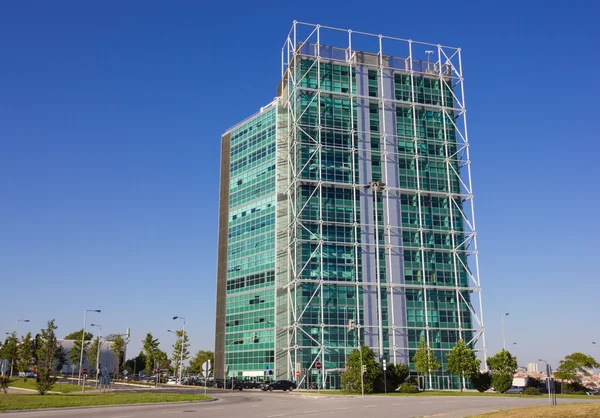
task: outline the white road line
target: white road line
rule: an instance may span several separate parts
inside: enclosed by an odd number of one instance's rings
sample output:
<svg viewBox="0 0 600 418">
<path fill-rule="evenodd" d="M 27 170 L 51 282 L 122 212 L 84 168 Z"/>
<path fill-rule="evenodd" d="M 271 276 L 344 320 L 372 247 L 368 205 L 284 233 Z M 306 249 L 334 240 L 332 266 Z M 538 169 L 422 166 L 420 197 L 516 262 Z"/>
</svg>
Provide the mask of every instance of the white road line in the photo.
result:
<svg viewBox="0 0 600 418">
<path fill-rule="evenodd" d="M 405 405 L 405 403 L 393 403 L 392 405 L 394 406 L 398 406 Z"/>
<path fill-rule="evenodd" d="M 337 408 L 333 410 L 335 410 L 336 411 L 347 410 L 350 408 Z"/>
<path fill-rule="evenodd" d="M 274 414 L 276 415 L 271 415 L 267 416 L 267 418 L 271 418 L 278 417 L 286 416 L 288 414 Z"/>
<path fill-rule="evenodd" d="M 445 402 L 449 403 L 457 403 L 460 401 L 454 400 L 450 400 Z"/>
<path fill-rule="evenodd" d="M 362 407 L 366 408 L 372 408 L 380 406 L 378 405 L 369 405 L 365 406 Z"/>
<path fill-rule="evenodd" d="M 135 416 L 133 415 L 127 415 L 125 416 L 115 416 L 111 418 L 130 418 Z"/>
<path fill-rule="evenodd" d="M 426 402 L 420 402 L 420 404 L 431 404 L 434 402 L 428 402 L 430 401 Z"/>
<path fill-rule="evenodd" d="M 303 414 L 310 414 L 314 413 L 323 412 L 319 410 L 314 410 L 312 411 L 304 411 Z"/>
</svg>

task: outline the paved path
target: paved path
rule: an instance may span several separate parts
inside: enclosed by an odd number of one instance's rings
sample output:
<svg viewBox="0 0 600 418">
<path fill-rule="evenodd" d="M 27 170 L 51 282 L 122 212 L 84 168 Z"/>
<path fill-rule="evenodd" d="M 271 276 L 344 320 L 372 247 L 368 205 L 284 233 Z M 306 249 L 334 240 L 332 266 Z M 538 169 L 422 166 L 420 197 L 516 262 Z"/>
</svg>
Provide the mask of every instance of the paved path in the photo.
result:
<svg viewBox="0 0 600 418">
<path fill-rule="evenodd" d="M 139 406 L 122 406 L 48 411 L 30 411 L 13 413 L 16 418 L 72 418 L 76 417 L 103 418 L 151 418 L 190 417 L 225 418 L 234 417 L 257 418 L 309 417 L 314 418 L 362 418 L 370 416 L 385 417 L 417 417 L 430 416 L 450 418 L 461 417 L 497 410 L 547 404 L 546 398 L 484 397 L 420 397 L 381 396 L 353 397 L 304 395 L 276 392 L 244 391 L 240 392 L 215 394 L 220 400 L 213 402 L 145 405 Z M 584 402 L 594 402 L 585 400 L 563 400 L 559 399 L 559 403 Z"/>
</svg>

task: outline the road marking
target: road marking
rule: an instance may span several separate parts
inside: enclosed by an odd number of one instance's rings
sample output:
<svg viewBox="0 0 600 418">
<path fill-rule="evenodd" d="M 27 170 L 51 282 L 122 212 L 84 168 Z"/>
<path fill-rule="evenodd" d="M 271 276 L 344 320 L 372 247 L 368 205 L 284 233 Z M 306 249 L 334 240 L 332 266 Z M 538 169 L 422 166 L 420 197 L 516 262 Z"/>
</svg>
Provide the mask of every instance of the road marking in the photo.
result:
<svg viewBox="0 0 600 418">
<path fill-rule="evenodd" d="M 304 411 L 303 414 L 310 414 L 314 413 L 323 412 L 319 410 L 314 410 L 312 411 Z"/>
<path fill-rule="evenodd" d="M 449 403 L 457 403 L 460 401 L 454 400 L 450 400 L 445 402 Z"/>
<path fill-rule="evenodd" d="M 428 402 L 420 402 L 420 404 L 430 404 L 434 402 L 426 401 Z"/>
<path fill-rule="evenodd" d="M 405 403 L 393 403 L 392 405 L 394 406 L 398 406 L 405 405 Z"/>
<path fill-rule="evenodd" d="M 168 412 L 164 412 L 161 414 L 177 414 L 182 412 L 180 411 L 172 411 Z"/>
<path fill-rule="evenodd" d="M 366 408 L 372 408 L 380 406 L 378 405 L 369 405 L 365 406 L 362 407 Z"/>
<path fill-rule="evenodd" d="M 336 411 L 347 410 L 350 408 L 337 408 L 333 410 L 335 410 Z"/>
<path fill-rule="evenodd" d="M 274 414 L 276 415 L 271 415 L 267 416 L 267 418 L 271 418 L 278 417 L 286 416 L 288 414 Z"/>
</svg>

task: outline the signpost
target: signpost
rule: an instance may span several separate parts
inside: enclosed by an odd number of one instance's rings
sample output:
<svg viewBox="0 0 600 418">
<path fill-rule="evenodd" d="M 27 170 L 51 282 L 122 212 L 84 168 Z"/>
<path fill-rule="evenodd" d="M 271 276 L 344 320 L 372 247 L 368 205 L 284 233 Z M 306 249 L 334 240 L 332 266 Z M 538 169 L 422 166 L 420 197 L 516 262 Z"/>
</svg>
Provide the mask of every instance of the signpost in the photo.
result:
<svg viewBox="0 0 600 418">
<path fill-rule="evenodd" d="M 319 372 L 319 378 L 317 383 L 318 395 L 320 392 L 320 386 L 322 378 L 321 373 L 322 366 L 321 362 L 316 362 L 315 366 L 316 368 Z"/>
<path fill-rule="evenodd" d="M 83 368 L 81 371 L 81 372 L 83 376 L 82 393 L 85 391 L 85 384 L 87 373 L 87 368 Z"/>
<path fill-rule="evenodd" d="M 204 391 L 206 395 L 207 387 L 207 380 L 209 376 L 210 372 L 210 367 L 211 365 L 210 360 L 208 360 L 202 364 L 202 371 L 204 375 L 205 383 L 205 388 L 204 386 L 205 391 Z"/>
</svg>

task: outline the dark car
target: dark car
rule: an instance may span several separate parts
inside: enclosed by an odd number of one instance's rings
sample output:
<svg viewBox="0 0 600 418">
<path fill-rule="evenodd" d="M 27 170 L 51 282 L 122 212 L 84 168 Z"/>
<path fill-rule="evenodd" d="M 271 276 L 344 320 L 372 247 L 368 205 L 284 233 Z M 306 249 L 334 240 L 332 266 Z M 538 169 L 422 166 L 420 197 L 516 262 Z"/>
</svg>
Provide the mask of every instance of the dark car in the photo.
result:
<svg viewBox="0 0 600 418">
<path fill-rule="evenodd" d="M 505 392 L 505 393 L 510 394 L 523 394 L 524 392 L 524 388 L 522 387 L 512 387 Z"/>
<path fill-rule="evenodd" d="M 286 380 L 280 380 L 269 383 L 266 383 L 261 386 L 262 391 L 267 391 L 267 390 L 271 391 L 276 390 L 290 391 L 295 390 L 297 386 L 295 382 L 290 381 Z"/>
<path fill-rule="evenodd" d="M 259 382 L 249 381 L 244 381 L 243 383 L 244 389 L 252 389 L 261 388 L 261 384 Z"/>
</svg>

